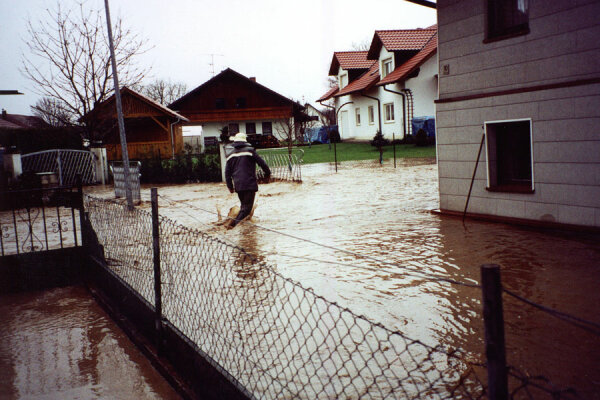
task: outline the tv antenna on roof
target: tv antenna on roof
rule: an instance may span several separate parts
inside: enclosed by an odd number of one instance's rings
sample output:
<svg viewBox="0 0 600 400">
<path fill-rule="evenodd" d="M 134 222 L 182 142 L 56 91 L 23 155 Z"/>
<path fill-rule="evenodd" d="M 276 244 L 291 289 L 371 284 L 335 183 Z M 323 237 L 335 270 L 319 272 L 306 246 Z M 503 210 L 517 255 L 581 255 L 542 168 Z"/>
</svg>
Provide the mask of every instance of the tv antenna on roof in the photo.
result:
<svg viewBox="0 0 600 400">
<path fill-rule="evenodd" d="M 211 62 L 208 64 L 211 68 L 211 72 L 213 78 L 215 75 L 215 67 L 214 58 L 215 56 L 219 56 L 224 57 L 224 55 L 223 54 L 211 53 L 203 53 L 203 55 L 207 55 L 211 57 Z"/>
</svg>

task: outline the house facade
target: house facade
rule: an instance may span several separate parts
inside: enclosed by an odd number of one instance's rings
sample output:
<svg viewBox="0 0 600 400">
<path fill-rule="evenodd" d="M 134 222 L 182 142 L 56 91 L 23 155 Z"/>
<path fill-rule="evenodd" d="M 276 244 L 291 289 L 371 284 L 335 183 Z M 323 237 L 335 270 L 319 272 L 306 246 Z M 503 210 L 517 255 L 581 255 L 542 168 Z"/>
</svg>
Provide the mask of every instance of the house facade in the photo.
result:
<svg viewBox="0 0 600 400">
<path fill-rule="evenodd" d="M 188 125 L 202 125 L 202 138 L 218 138 L 223 128 L 227 126 L 230 136 L 240 131 L 256 138 L 258 142 L 269 137 L 277 137 L 281 138 L 287 136 L 285 131 L 293 127 L 294 119 L 302 115 L 300 105 L 293 101 L 256 82 L 256 78 L 248 78 L 229 68 L 222 72 L 169 105 L 171 109 L 175 110 L 189 119 Z"/>
<path fill-rule="evenodd" d="M 437 4 L 439 35 L 439 98 L 436 111 L 440 204 L 441 211 L 461 213 L 465 210 L 472 178 L 476 167 L 467 213 L 475 215 L 545 225 L 567 225 L 600 229 L 600 63 L 600 43 L 597 38 L 600 33 L 600 0 L 573 2 L 558 0 L 509 1 L 505 0 L 439 0 Z"/>
<path fill-rule="evenodd" d="M 322 102 L 333 98 L 341 139 L 371 140 L 378 130 L 387 138 L 401 139 L 411 133 L 411 121 L 413 117 L 434 116 L 434 101 L 437 97 L 437 27 L 424 29 L 376 31 L 368 51 L 335 52 L 333 57 L 329 74 L 337 78 L 338 88 L 327 93 L 317 101 Z"/>
</svg>

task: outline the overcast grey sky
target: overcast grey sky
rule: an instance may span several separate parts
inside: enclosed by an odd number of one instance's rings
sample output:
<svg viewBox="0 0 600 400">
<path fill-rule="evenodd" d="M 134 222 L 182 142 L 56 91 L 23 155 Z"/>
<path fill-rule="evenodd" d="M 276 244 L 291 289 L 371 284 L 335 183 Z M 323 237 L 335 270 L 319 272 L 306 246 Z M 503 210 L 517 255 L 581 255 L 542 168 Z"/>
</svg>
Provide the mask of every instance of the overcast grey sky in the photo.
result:
<svg viewBox="0 0 600 400">
<path fill-rule="evenodd" d="M 301 1 L 279 0 L 110 0 L 111 14 L 113 21 L 119 16 L 124 20 L 125 25 L 148 39 L 153 48 L 139 58 L 139 64 L 152 67 L 150 79 L 157 78 L 184 82 L 190 91 L 212 77 L 211 54 L 214 54 L 215 73 L 229 67 L 246 76 L 255 76 L 258 82 L 287 97 L 313 103 L 327 90 L 326 79 L 333 51 L 351 50 L 352 44 L 371 40 L 375 30 L 427 27 L 436 23 L 436 14 L 434 10 L 400 0 L 307 0 Z M 27 49 L 23 41 L 26 36 L 25 23 L 28 17 L 35 21 L 45 16 L 45 9 L 56 5 L 56 0 L 0 0 L 2 11 L 0 15 L 0 89 L 24 91 L 25 96 L 0 96 L 0 106 L 10 113 L 30 114 L 29 106 L 40 99 L 31 83 L 20 74 L 21 54 Z M 104 0 L 87 0 L 104 11 Z M 72 0 L 60 0 L 65 7 Z"/>
</svg>

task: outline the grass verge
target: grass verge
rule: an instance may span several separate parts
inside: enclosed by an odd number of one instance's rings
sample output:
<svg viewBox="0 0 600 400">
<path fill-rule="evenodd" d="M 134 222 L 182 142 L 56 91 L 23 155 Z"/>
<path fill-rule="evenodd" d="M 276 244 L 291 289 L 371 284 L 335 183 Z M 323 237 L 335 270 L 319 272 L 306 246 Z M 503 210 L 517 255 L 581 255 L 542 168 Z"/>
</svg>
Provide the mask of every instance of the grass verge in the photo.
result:
<svg viewBox="0 0 600 400">
<path fill-rule="evenodd" d="M 379 150 L 368 143 L 345 142 L 336 144 L 337 156 L 337 161 L 375 160 L 379 159 Z M 335 158 L 334 151 L 334 145 L 322 144 L 299 147 L 304 151 L 303 164 L 334 162 Z M 435 146 L 418 147 L 413 144 L 403 144 L 401 145 L 396 145 L 396 158 L 435 158 L 436 154 L 436 150 Z M 394 154 L 392 145 L 384 146 L 383 158 L 388 159 L 393 158 Z M 285 147 L 271 150 L 260 150 L 259 153 L 266 151 L 286 152 Z"/>
</svg>

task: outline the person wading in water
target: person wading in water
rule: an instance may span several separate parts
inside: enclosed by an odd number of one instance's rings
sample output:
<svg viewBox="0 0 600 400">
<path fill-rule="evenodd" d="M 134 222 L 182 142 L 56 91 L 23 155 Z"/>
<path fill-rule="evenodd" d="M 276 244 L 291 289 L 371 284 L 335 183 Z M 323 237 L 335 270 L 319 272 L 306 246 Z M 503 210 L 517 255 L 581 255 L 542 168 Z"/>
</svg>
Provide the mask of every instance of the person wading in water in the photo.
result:
<svg viewBox="0 0 600 400">
<path fill-rule="evenodd" d="M 230 226 L 232 228 L 251 213 L 253 206 L 256 192 L 258 191 L 258 185 L 256 175 L 256 165 L 258 164 L 265 173 L 265 182 L 268 182 L 271 172 L 265 161 L 258 155 L 253 147 L 246 141 L 247 135 L 241 132 L 230 138 L 233 142 L 231 145 L 225 146 L 226 164 L 225 175 L 226 183 L 230 193 L 237 192 L 240 202 L 240 209 L 239 213 Z"/>
</svg>

